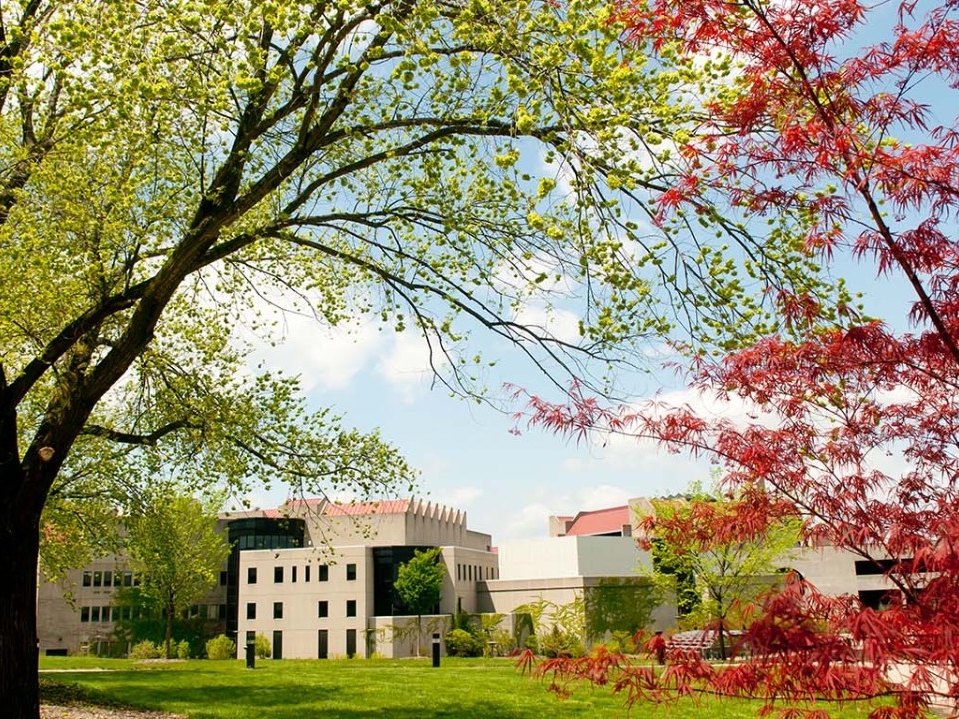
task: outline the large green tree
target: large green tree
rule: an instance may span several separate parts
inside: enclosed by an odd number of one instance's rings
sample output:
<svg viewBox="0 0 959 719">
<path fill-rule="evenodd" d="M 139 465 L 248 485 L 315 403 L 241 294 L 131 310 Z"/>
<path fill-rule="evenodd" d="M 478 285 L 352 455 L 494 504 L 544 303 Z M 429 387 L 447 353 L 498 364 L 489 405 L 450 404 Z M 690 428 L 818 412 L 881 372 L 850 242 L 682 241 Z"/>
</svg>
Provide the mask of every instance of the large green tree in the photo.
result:
<svg viewBox="0 0 959 719">
<path fill-rule="evenodd" d="M 678 323 L 703 340 L 764 327 L 769 285 L 805 292 L 809 270 L 802 246 L 790 241 L 788 217 L 764 243 L 750 244 L 743 228 L 703 206 L 695 218 L 650 224 L 649 197 L 673 191 L 663 138 L 695 130 L 697 119 L 684 102 L 699 81 L 689 66 L 672 71 L 623 58 L 618 28 L 601 0 L 316 0 L 11 0 L 0 7 L 0 485 L 0 699 L 11 719 L 37 717 L 35 589 L 42 513 L 49 506 L 69 515 L 95 495 L 115 506 L 141 478 L 188 473 L 200 482 L 242 487 L 255 478 L 290 481 L 295 488 L 318 493 L 338 481 L 372 493 L 410 481 L 410 470 L 378 437 L 344 429 L 338 417 L 305 411 L 295 379 L 247 372 L 235 328 L 243 323 L 262 337 L 274 329 L 259 311 L 267 300 L 335 325 L 363 312 L 424 337 L 440 378 L 455 390 L 472 392 L 483 362 L 467 344 L 469 328 L 480 326 L 512 343 L 550 373 L 590 374 L 635 339 L 667 332 Z M 523 305 L 533 297 L 574 310 L 581 321 L 579 342 L 523 320 Z M 725 260 L 721 243 L 750 248 Z"/>
<path fill-rule="evenodd" d="M 206 506 L 195 498 L 162 487 L 146 499 L 140 510 L 124 520 L 126 535 L 125 547 L 131 566 L 140 578 L 139 597 L 161 613 L 165 621 L 164 639 L 166 658 L 172 658 L 171 643 L 174 620 L 178 614 L 203 598 L 216 584 L 218 575 L 229 552 L 224 535 L 217 531 L 215 509 Z"/>
</svg>

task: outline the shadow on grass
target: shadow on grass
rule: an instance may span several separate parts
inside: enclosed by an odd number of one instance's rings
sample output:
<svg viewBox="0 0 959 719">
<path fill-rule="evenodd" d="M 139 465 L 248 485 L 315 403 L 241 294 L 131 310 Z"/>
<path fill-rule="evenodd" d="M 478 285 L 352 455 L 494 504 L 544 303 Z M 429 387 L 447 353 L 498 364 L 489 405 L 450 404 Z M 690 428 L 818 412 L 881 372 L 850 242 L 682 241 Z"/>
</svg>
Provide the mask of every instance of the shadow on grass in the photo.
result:
<svg viewBox="0 0 959 719">
<path fill-rule="evenodd" d="M 205 669 L 194 665 L 188 670 L 124 670 L 90 674 L 63 674 L 47 681 L 76 683 L 93 698 L 108 697 L 112 703 L 141 709 L 160 710 L 186 715 L 192 719 L 300 719 L 311 716 L 331 716 L 353 719 L 386 716 L 397 719 L 425 719 L 461 717 L 500 719 L 537 719 L 547 714 L 554 719 L 576 716 L 613 716 L 608 710 L 609 703 L 622 710 L 621 702 L 607 697 L 601 712 L 589 701 L 558 701 L 540 685 L 526 685 L 506 666 L 506 676 L 499 672 L 485 677 L 472 670 L 467 677 L 460 668 L 435 673 L 426 667 L 344 665 L 320 672 L 276 663 L 253 671 L 229 668 Z"/>
</svg>

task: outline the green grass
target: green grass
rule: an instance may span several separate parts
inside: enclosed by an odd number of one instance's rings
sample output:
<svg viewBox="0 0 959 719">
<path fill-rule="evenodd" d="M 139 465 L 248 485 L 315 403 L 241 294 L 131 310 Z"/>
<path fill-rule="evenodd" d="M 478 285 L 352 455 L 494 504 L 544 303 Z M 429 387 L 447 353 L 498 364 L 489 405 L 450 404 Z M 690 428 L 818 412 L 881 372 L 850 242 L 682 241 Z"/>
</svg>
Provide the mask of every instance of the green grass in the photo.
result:
<svg viewBox="0 0 959 719">
<path fill-rule="evenodd" d="M 241 661 L 218 662 L 198 660 L 173 663 L 136 664 L 125 660 L 42 657 L 41 670 L 69 670 L 42 675 L 45 700 L 80 701 L 115 704 L 179 713 L 195 719 L 300 719 L 317 715 L 355 719 L 386 715 L 392 719 L 430 719 L 436 717 L 466 717 L 470 719 L 563 719 L 567 717 L 627 717 L 623 699 L 607 690 L 578 687 L 570 698 L 558 699 L 543 682 L 522 677 L 509 660 L 444 659 L 441 668 L 433 668 L 429 661 L 416 660 L 258 661 L 256 670 L 248 670 Z M 673 719 L 694 716 L 698 719 L 743 719 L 756 716 L 757 704 L 741 701 L 711 700 L 692 705 L 686 701 L 673 706 L 637 705 L 628 716 Z M 866 708 L 849 706 L 835 715 L 850 719 L 866 717 Z M 109 671 L 88 671 L 98 667 Z"/>
</svg>

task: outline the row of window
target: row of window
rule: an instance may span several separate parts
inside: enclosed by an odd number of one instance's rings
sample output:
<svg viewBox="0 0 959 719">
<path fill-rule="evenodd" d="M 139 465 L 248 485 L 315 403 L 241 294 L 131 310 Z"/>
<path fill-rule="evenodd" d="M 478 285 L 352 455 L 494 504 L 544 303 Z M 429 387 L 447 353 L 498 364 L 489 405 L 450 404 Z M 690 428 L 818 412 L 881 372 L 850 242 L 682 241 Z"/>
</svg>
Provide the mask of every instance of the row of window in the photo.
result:
<svg viewBox="0 0 959 719">
<path fill-rule="evenodd" d="M 130 571 L 83 571 L 82 586 L 87 587 L 127 587 L 138 586 L 140 582 L 139 577 Z"/>
<path fill-rule="evenodd" d="M 345 608 L 345 617 L 357 617 L 357 600 L 347 600 Z M 318 603 L 318 618 L 325 618 L 329 616 L 329 602 L 321 599 Z M 246 619 L 253 620 L 257 618 L 257 605 L 254 601 L 246 604 Z M 273 602 L 273 619 L 283 619 L 283 602 Z"/>
<path fill-rule="evenodd" d="M 329 581 L 329 565 L 317 565 L 317 576 L 316 581 L 321 582 Z M 354 562 L 346 565 L 346 581 L 355 581 L 357 577 L 357 566 Z M 274 583 L 283 583 L 285 580 L 285 566 L 275 566 L 273 579 Z M 256 584 L 258 579 L 257 567 L 249 567 L 247 573 L 247 584 Z M 290 579 L 291 583 L 296 583 L 298 578 L 298 567 L 294 565 L 290 569 Z M 311 582 L 311 565 L 305 565 L 303 575 L 304 582 Z"/>
<path fill-rule="evenodd" d="M 497 572 L 495 568 L 491 567 L 485 567 L 478 565 L 466 565 L 457 563 L 457 581 L 483 581 L 497 578 Z"/>
<path fill-rule="evenodd" d="M 329 631 L 325 629 L 319 629 L 317 636 L 317 657 L 320 659 L 326 659 L 329 655 Z M 346 655 L 351 657 L 356 654 L 357 644 L 357 629 L 347 629 L 345 632 Z M 273 630 L 273 636 L 272 647 L 274 660 L 282 658 L 282 631 L 278 630 Z M 249 644 L 255 641 L 256 631 L 246 631 L 246 643 Z"/>
<path fill-rule="evenodd" d="M 101 622 L 116 622 L 142 618 L 147 615 L 143 607 L 120 606 L 84 606 L 80 607 L 80 623 Z M 184 618 L 194 618 L 201 617 L 212 620 L 226 619 L 226 604 L 211 604 L 209 605 L 193 605 L 182 613 Z"/>
</svg>

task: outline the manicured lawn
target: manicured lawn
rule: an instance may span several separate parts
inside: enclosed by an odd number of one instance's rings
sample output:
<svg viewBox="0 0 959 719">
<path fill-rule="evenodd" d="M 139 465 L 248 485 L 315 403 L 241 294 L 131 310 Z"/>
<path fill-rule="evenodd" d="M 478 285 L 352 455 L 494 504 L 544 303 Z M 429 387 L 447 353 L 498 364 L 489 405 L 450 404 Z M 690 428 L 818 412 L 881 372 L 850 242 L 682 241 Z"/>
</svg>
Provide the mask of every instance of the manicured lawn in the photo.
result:
<svg viewBox="0 0 959 719">
<path fill-rule="evenodd" d="M 319 715 L 352 719 L 380 716 L 396 719 L 430 719 L 436 717 L 466 717 L 470 719 L 563 719 L 567 717 L 627 717 L 622 698 L 607 691 L 579 687 L 569 699 L 556 699 L 543 682 L 521 677 L 510 660 L 444 659 L 441 667 L 434 669 L 428 661 L 414 660 L 258 661 L 256 670 L 248 670 L 241 661 L 218 662 L 199 660 L 185 662 L 136 664 L 125 660 L 42 657 L 41 669 L 72 670 L 41 675 L 48 680 L 74 684 L 114 701 L 136 707 L 181 713 L 193 719 L 300 719 Z M 707 701 L 694 706 L 687 702 L 672 706 L 636 706 L 629 717 L 732 719 L 756 717 L 756 706 L 742 701 Z M 865 717 L 865 707 L 846 707 L 838 717 Z M 81 671 L 99 667 L 109 671 Z"/>
</svg>

